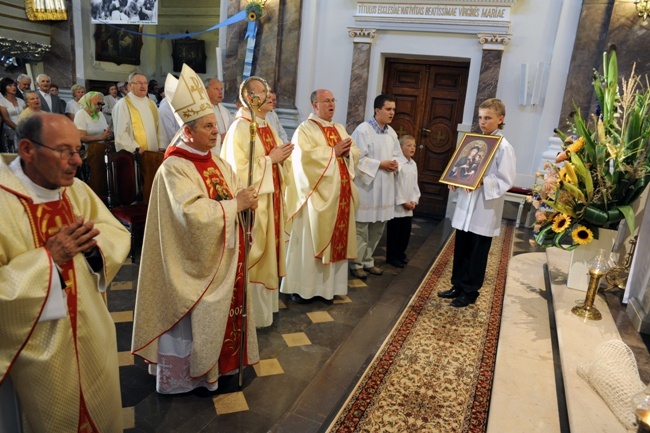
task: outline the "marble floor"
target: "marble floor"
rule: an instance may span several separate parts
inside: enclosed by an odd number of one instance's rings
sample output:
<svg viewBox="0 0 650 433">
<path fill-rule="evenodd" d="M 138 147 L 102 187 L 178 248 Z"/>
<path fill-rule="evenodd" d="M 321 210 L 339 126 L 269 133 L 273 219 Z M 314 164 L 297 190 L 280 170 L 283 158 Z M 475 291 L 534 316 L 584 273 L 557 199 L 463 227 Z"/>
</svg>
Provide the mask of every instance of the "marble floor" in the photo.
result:
<svg viewBox="0 0 650 433">
<path fill-rule="evenodd" d="M 108 303 L 117 331 L 124 424 L 126 432 L 306 432 L 323 431 L 378 348 L 423 278 L 452 231 L 448 219 L 440 221 L 416 218 L 407 255 L 412 259 L 407 267 L 400 269 L 384 264 L 384 249 L 381 245 L 376 252 L 377 263 L 386 270 L 383 276 L 371 276 L 365 281 L 349 279 L 349 294 L 329 302 L 318 301 L 304 305 L 295 304 L 285 295 L 280 294 L 281 304 L 272 326 L 257 330 L 261 362 L 254 368 L 247 368 L 244 375 L 244 386 L 240 392 L 235 377 L 222 377 L 217 392 L 201 390 L 173 396 L 159 395 L 155 392 L 154 378 L 148 375 L 145 363 L 129 354 L 137 279 L 137 264 L 125 264 L 114 282 L 108 295 Z M 642 338 L 633 330 L 617 293 L 607 293 L 606 297 L 624 341 L 631 346 L 637 357 L 644 382 L 650 379 L 650 356 Z M 513 254 L 542 250 L 529 246 L 530 229 L 517 228 Z"/>
</svg>

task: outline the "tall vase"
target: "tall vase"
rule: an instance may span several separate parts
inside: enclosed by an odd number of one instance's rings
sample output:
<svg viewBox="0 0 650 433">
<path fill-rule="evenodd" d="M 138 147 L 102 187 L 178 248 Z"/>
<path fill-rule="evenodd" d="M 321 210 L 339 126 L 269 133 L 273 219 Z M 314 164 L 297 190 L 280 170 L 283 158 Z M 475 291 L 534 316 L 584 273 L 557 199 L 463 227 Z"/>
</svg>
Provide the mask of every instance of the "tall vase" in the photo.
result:
<svg viewBox="0 0 650 433">
<path fill-rule="evenodd" d="M 609 253 L 614 246 L 618 231 L 614 230 L 599 228 L 599 239 L 595 239 L 591 242 L 585 245 L 581 245 L 572 251 L 570 266 L 567 281 L 567 287 L 573 289 L 587 292 L 589 281 L 589 274 L 588 263 L 598 252 L 601 248 Z"/>
</svg>

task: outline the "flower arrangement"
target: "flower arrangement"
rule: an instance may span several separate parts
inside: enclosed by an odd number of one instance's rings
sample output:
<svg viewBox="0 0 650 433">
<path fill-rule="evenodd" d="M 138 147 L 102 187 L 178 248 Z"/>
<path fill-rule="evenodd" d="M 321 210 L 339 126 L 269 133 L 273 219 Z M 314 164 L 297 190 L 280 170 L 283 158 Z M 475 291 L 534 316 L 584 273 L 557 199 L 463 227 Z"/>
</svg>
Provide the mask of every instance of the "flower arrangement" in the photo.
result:
<svg viewBox="0 0 650 433">
<path fill-rule="evenodd" d="M 631 205 L 642 193 L 650 180 L 650 154 L 648 147 L 650 132 L 650 86 L 646 77 L 644 86 L 633 68 L 629 79 L 621 81 L 622 93 L 619 94 L 617 54 L 612 47 L 609 54 L 603 53 L 603 74 L 595 73 L 593 82 L 601 113 L 591 115 L 589 119 L 584 118 L 577 107 L 570 132 L 575 135 L 569 137 L 556 129 L 556 133 L 563 141 L 563 151 L 557 157 L 555 164 L 546 163 L 544 174 L 537 172 L 532 196 L 528 197 L 537 210 L 534 239 L 530 241 L 544 247 L 554 246 L 569 250 L 598 239 L 598 228 L 615 228 L 624 217 L 631 233 L 634 233 L 634 212 Z"/>
</svg>

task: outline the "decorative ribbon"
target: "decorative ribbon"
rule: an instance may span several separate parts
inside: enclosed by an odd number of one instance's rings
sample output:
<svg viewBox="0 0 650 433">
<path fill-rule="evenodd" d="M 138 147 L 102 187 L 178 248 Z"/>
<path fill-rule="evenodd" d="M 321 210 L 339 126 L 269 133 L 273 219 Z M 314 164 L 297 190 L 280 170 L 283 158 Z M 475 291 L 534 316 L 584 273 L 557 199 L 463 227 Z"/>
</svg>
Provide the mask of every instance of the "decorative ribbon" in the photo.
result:
<svg viewBox="0 0 650 433">
<path fill-rule="evenodd" d="M 213 31 L 218 29 L 247 19 L 247 14 L 246 10 L 243 10 L 226 20 L 207 29 L 200 31 L 190 33 L 174 34 L 163 35 L 157 34 L 145 33 L 129 30 L 125 28 L 104 22 L 105 25 L 133 34 L 142 36 L 153 37 L 161 39 L 180 39 L 192 37 L 209 32 Z"/>
<path fill-rule="evenodd" d="M 257 21 L 253 20 L 248 22 L 247 32 L 246 33 L 244 39 L 248 39 L 245 59 L 244 66 L 243 77 L 243 81 L 250 77 L 254 56 L 254 51 L 256 39 L 257 25 Z"/>
</svg>

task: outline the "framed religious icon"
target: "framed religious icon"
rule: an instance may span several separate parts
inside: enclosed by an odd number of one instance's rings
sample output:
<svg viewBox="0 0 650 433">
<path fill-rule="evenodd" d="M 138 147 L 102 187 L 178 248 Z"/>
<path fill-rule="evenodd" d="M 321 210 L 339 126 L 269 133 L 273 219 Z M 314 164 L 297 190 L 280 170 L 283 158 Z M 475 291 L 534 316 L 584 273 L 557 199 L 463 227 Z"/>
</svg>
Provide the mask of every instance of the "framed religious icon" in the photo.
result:
<svg viewBox="0 0 650 433">
<path fill-rule="evenodd" d="M 463 137 L 461 141 L 440 179 L 440 182 L 443 183 L 473 190 L 478 187 L 485 171 L 492 160 L 503 137 L 499 135 L 486 135 L 470 133 L 466 133 Z"/>
<path fill-rule="evenodd" d="M 206 64 L 205 41 L 196 39 L 184 38 L 185 39 L 173 40 L 172 44 L 173 71 L 180 72 L 184 63 L 193 69 L 196 73 L 206 73 Z"/>
<path fill-rule="evenodd" d="M 111 62 L 121 64 L 140 65 L 140 52 L 143 44 L 141 32 L 141 26 L 135 25 L 126 25 L 117 27 L 110 25 L 96 25 L 95 36 L 95 60 Z"/>
</svg>

